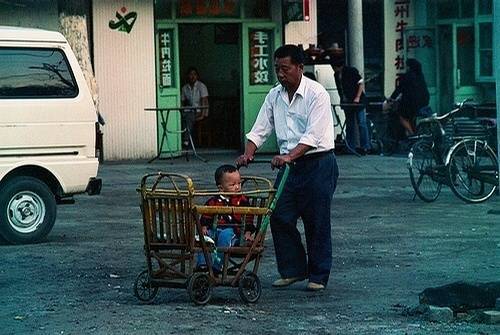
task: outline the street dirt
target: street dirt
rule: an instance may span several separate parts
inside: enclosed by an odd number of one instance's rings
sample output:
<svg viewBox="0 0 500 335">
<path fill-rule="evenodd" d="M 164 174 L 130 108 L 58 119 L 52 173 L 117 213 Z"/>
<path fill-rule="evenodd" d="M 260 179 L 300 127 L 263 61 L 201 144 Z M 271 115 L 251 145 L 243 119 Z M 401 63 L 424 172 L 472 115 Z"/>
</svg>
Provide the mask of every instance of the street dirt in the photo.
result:
<svg viewBox="0 0 500 335">
<path fill-rule="evenodd" d="M 160 170 L 187 174 L 193 178 L 197 188 L 201 189 L 213 186 L 213 172 L 219 164 L 234 162 L 237 152 L 208 157 L 209 163 L 185 159 L 128 162 L 107 162 L 101 165 L 99 174 L 103 181 L 102 195 L 93 197 L 77 196 L 75 205 L 58 207 L 58 221 L 45 242 L 33 245 L 0 245 L 0 334 L 440 334 L 500 334 L 500 325 L 489 325 L 461 320 L 448 323 L 431 323 L 416 315 L 410 317 L 404 312 L 418 304 L 418 293 L 427 288 L 462 280 L 485 282 L 498 280 L 500 272 L 500 198 L 496 195 L 486 203 L 474 205 L 463 204 L 445 187 L 436 202 L 430 204 L 414 199 L 404 157 L 354 156 L 338 156 L 340 176 L 332 210 L 333 265 L 330 281 L 325 291 L 317 293 L 305 292 L 306 282 L 297 283 L 285 289 L 275 289 L 270 286 L 277 277 L 271 234 L 267 236 L 263 262 L 258 274 L 263 286 L 262 296 L 256 304 L 247 305 L 240 301 L 237 289 L 216 287 L 208 304 L 200 307 L 192 303 L 185 289 L 161 289 L 153 304 L 142 304 L 134 297 L 132 289 L 135 278 L 145 267 L 143 232 L 137 189 L 142 174 Z M 276 173 L 266 165 L 255 165 L 242 172 L 274 179 Z"/>
</svg>

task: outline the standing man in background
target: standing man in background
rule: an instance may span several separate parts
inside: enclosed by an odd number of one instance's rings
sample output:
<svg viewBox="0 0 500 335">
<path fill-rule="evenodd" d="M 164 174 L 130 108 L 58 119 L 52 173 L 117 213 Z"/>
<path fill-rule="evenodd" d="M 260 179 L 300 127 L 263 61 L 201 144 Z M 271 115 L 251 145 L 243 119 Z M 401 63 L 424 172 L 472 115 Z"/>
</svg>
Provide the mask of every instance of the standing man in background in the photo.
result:
<svg viewBox="0 0 500 335">
<path fill-rule="evenodd" d="M 338 176 L 338 169 L 334 152 L 334 126 L 329 94 L 320 84 L 303 75 L 304 54 L 296 45 L 284 45 L 276 50 L 274 54 L 275 71 L 280 84 L 270 90 L 265 99 L 252 129 L 246 136 L 248 140 L 243 154 L 236 159 L 237 166 L 246 165 L 253 160 L 256 151 L 274 131 L 276 135 L 280 153 L 272 158 L 271 165 L 280 168 L 287 164 L 292 164 L 288 178 L 271 218 L 271 228 L 280 278 L 273 283 L 273 287 L 284 287 L 309 278 L 307 289 L 313 291 L 323 290 L 327 285 L 332 264 L 331 227 L 330 219 L 331 203 Z M 302 218 L 304 226 L 307 254 L 302 242 L 301 235 L 297 227 L 297 219 Z M 283 168 L 278 175 L 277 184 L 282 176 Z"/>
<path fill-rule="evenodd" d="M 209 109 L 208 92 L 206 85 L 199 80 L 199 73 L 195 67 L 190 67 L 187 72 L 187 83 L 182 88 L 181 94 L 182 106 L 205 107 L 197 109 L 182 111 L 182 120 L 183 126 L 182 128 L 187 130 L 183 134 L 183 147 L 189 147 L 189 135 L 193 136 L 193 126 L 196 121 L 200 121 L 208 116 Z"/>
<path fill-rule="evenodd" d="M 364 84 L 363 79 L 356 68 L 345 66 L 343 59 L 334 59 L 331 65 L 335 72 L 335 80 L 342 104 L 343 103 L 361 104 L 359 107 L 342 107 L 345 113 L 346 125 L 346 137 L 347 145 L 358 153 L 362 155 L 368 154 L 371 150 L 371 140 L 369 135 L 366 117 L 366 97 L 364 91 Z M 359 129 L 359 138 L 356 137 L 358 131 Z"/>
</svg>

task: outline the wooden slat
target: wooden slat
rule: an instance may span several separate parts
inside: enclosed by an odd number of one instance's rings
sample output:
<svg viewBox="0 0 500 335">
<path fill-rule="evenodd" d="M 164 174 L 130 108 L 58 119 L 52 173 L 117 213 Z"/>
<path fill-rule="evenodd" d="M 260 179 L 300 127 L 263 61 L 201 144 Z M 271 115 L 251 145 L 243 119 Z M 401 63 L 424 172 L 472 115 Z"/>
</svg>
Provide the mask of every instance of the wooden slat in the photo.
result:
<svg viewBox="0 0 500 335">
<path fill-rule="evenodd" d="M 156 219 L 156 210 L 155 212 L 156 206 L 156 199 L 150 199 L 149 201 L 148 199 L 150 211 L 150 215 L 149 222 L 150 220 L 151 237 L 151 241 L 155 241 L 157 240 Z"/>
<path fill-rule="evenodd" d="M 166 237 L 165 226 L 165 219 L 166 221 L 164 206 L 165 206 L 165 202 L 163 199 L 159 199 L 159 206 L 158 210 L 159 214 L 159 240 L 163 242 L 165 242 Z"/>
<path fill-rule="evenodd" d="M 195 205 L 195 209 L 198 214 L 205 214 L 209 215 L 222 214 L 243 214 L 260 215 L 264 215 L 268 213 L 268 208 L 251 207 L 247 207 L 217 206 L 203 206 Z"/>
<path fill-rule="evenodd" d="M 180 200 L 179 198 L 180 214 L 179 226 L 180 230 L 180 240 L 184 242 L 186 242 L 187 241 L 186 236 L 186 226 L 188 223 L 188 219 L 187 214 L 188 210 L 186 200 L 185 198 L 181 198 Z"/>
<path fill-rule="evenodd" d="M 177 208 L 176 210 L 177 202 L 174 200 L 176 199 L 171 199 L 170 205 L 170 209 L 172 212 L 172 220 L 171 224 L 172 232 L 172 242 L 175 243 L 179 243 L 179 242 L 177 238 L 178 234 L 177 223 Z"/>
</svg>

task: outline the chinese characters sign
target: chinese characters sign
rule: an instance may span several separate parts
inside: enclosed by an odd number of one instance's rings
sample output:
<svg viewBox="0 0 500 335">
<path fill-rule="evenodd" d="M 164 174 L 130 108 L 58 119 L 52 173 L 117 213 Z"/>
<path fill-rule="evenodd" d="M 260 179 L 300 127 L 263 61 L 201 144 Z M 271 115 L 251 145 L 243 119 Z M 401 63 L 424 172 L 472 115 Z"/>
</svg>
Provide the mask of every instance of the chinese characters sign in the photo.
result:
<svg viewBox="0 0 500 335">
<path fill-rule="evenodd" d="M 432 33 L 434 32 L 427 30 L 423 31 L 412 31 L 411 34 L 408 34 L 406 42 L 407 42 L 407 46 L 408 52 L 409 52 L 415 49 L 429 48 L 433 48 L 434 47 L 433 42 L 433 38 Z"/>
<path fill-rule="evenodd" d="M 411 0 L 394 0 L 394 9 L 393 14 L 395 19 L 395 23 L 393 28 L 396 35 L 394 46 L 395 50 L 394 66 L 396 71 L 396 78 L 395 85 L 396 87 L 401 76 L 405 71 L 405 52 L 404 35 L 405 27 L 408 26 L 408 18 L 410 17 L 411 5 Z"/>
<path fill-rule="evenodd" d="M 179 16 L 182 17 L 239 17 L 240 13 L 239 6 L 239 2 L 235 0 L 179 0 Z"/>
<path fill-rule="evenodd" d="M 249 32 L 249 44 L 250 78 L 250 85 L 272 84 L 272 67 L 273 33 L 273 29 L 251 29 Z"/>
<path fill-rule="evenodd" d="M 422 64 L 422 68 L 428 87 L 432 87 L 436 86 L 436 52 L 434 39 L 435 33 L 435 29 L 433 28 L 418 27 L 405 29 L 405 44 L 406 54 L 408 58 L 415 58 Z"/>
<path fill-rule="evenodd" d="M 174 86 L 174 69 L 173 65 L 174 59 L 174 50 L 173 29 L 159 29 L 158 33 L 159 59 L 159 77 L 160 85 L 164 88 L 169 88 Z"/>
</svg>

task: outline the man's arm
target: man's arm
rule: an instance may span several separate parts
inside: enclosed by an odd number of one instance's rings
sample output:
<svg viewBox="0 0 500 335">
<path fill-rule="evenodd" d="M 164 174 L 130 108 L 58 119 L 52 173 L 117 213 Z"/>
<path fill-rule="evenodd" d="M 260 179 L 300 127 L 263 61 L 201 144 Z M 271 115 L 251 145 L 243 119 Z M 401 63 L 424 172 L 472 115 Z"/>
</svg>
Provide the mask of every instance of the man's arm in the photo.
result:
<svg viewBox="0 0 500 335">
<path fill-rule="evenodd" d="M 249 162 L 253 160 L 256 151 L 267 139 L 274 129 L 273 103 L 272 102 L 275 96 L 269 93 L 266 97 L 264 102 L 257 116 L 257 118 L 250 132 L 246 135 L 247 141 L 244 154 L 238 157 L 234 163 L 238 166 L 247 166 Z"/>
<path fill-rule="evenodd" d="M 288 154 L 282 155 L 277 155 L 273 157 L 271 161 L 271 165 L 274 167 L 280 167 L 297 159 L 302 156 L 308 151 L 312 149 L 313 147 L 305 144 L 299 143 L 296 147 L 291 150 Z"/>
<path fill-rule="evenodd" d="M 206 97 L 201 97 L 200 102 L 200 106 L 205 107 L 207 108 L 200 109 L 198 114 L 197 115 L 195 120 L 198 121 L 199 121 L 209 116 L 209 103 L 208 96 L 204 96 Z"/>
<path fill-rule="evenodd" d="M 300 139 L 298 144 L 295 148 L 291 149 L 288 154 L 275 156 L 272 161 L 272 165 L 278 167 L 295 160 L 306 154 L 307 151 L 317 148 L 321 138 L 323 137 L 326 132 L 333 132 L 333 123 L 330 98 L 327 92 L 324 90 L 316 95 L 311 103 L 308 107 L 310 111 L 307 121 L 306 130 Z"/>
<path fill-rule="evenodd" d="M 361 79 L 359 83 L 358 81 L 358 88 L 355 96 L 353 100 L 354 103 L 359 103 L 360 101 L 361 95 L 363 94 L 364 90 L 364 84 Z"/>
</svg>

